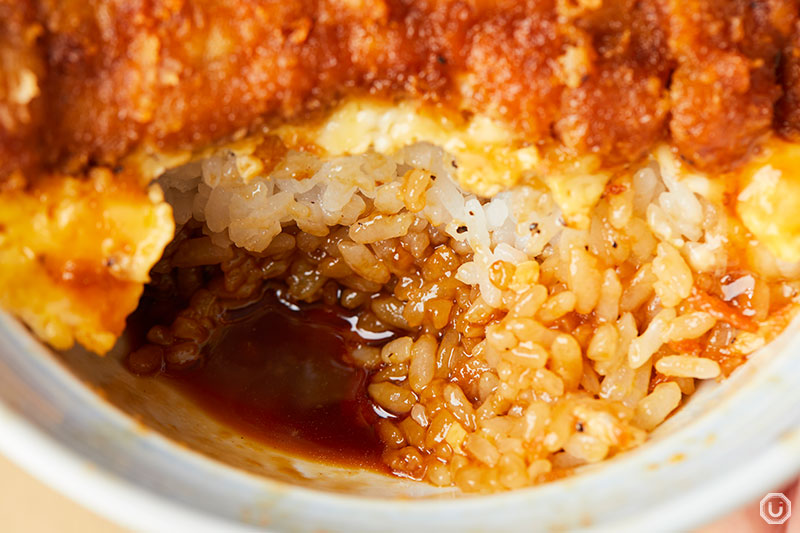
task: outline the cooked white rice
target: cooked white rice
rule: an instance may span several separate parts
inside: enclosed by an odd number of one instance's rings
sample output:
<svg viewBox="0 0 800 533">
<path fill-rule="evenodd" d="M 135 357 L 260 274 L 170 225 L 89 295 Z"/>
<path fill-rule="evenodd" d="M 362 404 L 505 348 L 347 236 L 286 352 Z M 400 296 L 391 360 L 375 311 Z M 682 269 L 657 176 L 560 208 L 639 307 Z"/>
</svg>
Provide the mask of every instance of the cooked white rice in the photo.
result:
<svg viewBox="0 0 800 533">
<path fill-rule="evenodd" d="M 327 279 L 344 283 L 343 300 L 377 287 L 369 305 L 372 323 L 408 331 L 381 348 L 362 346 L 352 354 L 353 363 L 375 370 L 368 392 L 375 403 L 394 416 L 380 421 L 375 429 L 386 444 L 385 461 L 397 472 L 440 485 L 455 484 L 467 491 L 512 488 L 553 478 L 578 465 L 595 462 L 639 444 L 695 389 L 695 379 L 712 379 L 732 370 L 775 329 L 770 320 L 779 306 L 796 298 L 800 265 L 781 264 L 763 246 L 738 247 L 741 224 L 724 209 L 700 193 L 709 188 L 696 175 L 690 183 L 678 179 L 671 154 L 665 148 L 626 177 L 618 178 L 596 207 L 588 228 L 568 228 L 549 190 L 538 182 L 519 186 L 484 200 L 457 186 L 457 162 L 440 148 L 426 143 L 413 144 L 391 154 L 367 153 L 324 159 L 307 152 L 289 151 L 270 171 L 254 153 L 254 144 L 223 150 L 167 173 L 159 179 L 179 225 L 199 220 L 207 237 L 177 249 L 172 266 L 222 263 L 244 250 L 261 258 L 324 247 L 332 261 L 299 294 L 309 302 L 320 298 Z M 460 296 L 442 299 L 411 292 L 402 297 L 396 288 L 399 275 L 384 258 L 386 245 L 410 252 L 425 288 L 437 282 L 425 279 L 426 260 L 443 246 L 452 267 L 438 267 L 442 280 L 452 275 Z M 463 364 L 475 369 L 468 383 L 442 360 L 444 351 L 460 349 Z M 736 294 L 726 301 L 708 293 L 726 275 L 734 279 L 724 286 Z M 150 341 L 166 346 L 183 337 L 174 333 Z M 278 238 L 295 225 L 300 233 Z"/>
</svg>

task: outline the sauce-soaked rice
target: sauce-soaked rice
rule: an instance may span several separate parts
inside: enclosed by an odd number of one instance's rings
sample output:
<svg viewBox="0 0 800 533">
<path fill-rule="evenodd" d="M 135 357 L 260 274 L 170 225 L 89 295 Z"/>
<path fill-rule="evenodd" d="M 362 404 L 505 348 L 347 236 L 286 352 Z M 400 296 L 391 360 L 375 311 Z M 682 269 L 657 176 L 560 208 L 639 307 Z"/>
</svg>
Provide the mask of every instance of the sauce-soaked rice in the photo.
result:
<svg viewBox="0 0 800 533">
<path fill-rule="evenodd" d="M 353 183 L 352 175 L 312 177 L 315 197 L 282 190 L 283 182 L 259 178 L 275 194 L 252 201 L 221 234 L 190 220 L 153 270 L 153 291 L 179 293 L 186 303 L 173 319 L 157 320 L 147 334 L 147 343 L 129 355 L 129 365 L 152 357 L 156 364 L 138 373 L 190 372 L 206 363 L 227 324 L 224 317 L 254 303 L 268 287 L 281 287 L 286 300 L 350 309 L 353 322 L 372 332 L 396 331 L 393 341 L 354 347 L 341 361 L 364 370 L 368 400 L 390 415 L 374 418 L 374 430 L 383 445 L 381 460 L 396 475 L 473 492 L 505 490 L 548 481 L 638 446 L 695 391 L 695 382 L 723 377 L 773 335 L 772 310 L 797 297 L 796 271 L 769 268 L 769 257 L 747 255 L 742 265 L 731 265 L 730 225 L 737 222 L 705 199 L 673 183 L 669 194 L 692 206 L 692 227 L 671 225 L 686 213 L 673 210 L 659 169 L 649 165 L 627 181 L 634 193 L 600 200 L 588 229 L 565 228 L 547 193 L 525 186 L 485 202 L 464 196 L 441 168 L 433 175 L 394 161 L 380 181 L 363 172 L 364 189 L 354 194 L 333 221 L 315 211 L 327 192 Z M 206 205 L 196 216 L 234 216 L 227 195 L 245 202 L 252 194 L 237 184 L 220 187 L 220 205 Z M 271 197 L 291 201 L 286 211 L 264 220 L 263 207 Z M 686 257 L 672 244 L 674 235 L 693 236 Z M 427 178 L 429 204 L 421 208 L 416 177 Z M 429 146 L 414 146 L 416 156 L 447 158 Z M 347 161 L 350 169 L 387 160 L 363 156 L 367 161 Z M 195 207 L 200 190 L 182 199 Z M 235 164 L 227 154 L 213 163 Z"/>
</svg>

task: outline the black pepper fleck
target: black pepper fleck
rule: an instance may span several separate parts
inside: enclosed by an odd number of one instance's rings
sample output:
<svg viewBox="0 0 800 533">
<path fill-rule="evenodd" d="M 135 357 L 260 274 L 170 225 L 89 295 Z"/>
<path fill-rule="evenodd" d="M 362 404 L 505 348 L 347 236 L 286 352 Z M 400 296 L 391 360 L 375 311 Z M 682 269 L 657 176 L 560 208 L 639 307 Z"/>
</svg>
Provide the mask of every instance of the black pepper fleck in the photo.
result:
<svg viewBox="0 0 800 533">
<path fill-rule="evenodd" d="M 467 231 L 468 230 L 467 226 L 462 225 L 457 228 L 456 231 L 459 234 L 461 234 Z"/>
</svg>

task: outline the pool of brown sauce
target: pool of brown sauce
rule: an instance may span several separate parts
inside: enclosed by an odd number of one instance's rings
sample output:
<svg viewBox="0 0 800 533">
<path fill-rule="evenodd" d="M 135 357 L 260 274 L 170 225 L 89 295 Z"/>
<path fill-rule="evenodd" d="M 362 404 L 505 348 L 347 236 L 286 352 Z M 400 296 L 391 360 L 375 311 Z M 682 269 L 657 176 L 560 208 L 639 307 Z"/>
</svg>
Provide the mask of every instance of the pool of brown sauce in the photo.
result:
<svg viewBox="0 0 800 533">
<path fill-rule="evenodd" d="M 166 379 L 213 417 L 241 435 L 293 455 L 328 463 L 387 471 L 380 458 L 382 446 L 372 427 L 381 412 L 375 409 L 367 394 L 368 372 L 346 363 L 347 352 L 359 343 L 373 343 L 392 334 L 374 334 L 357 329 L 355 317 L 343 309 L 317 305 L 294 305 L 269 292 L 259 301 L 244 308 L 228 312 L 224 325 L 215 332 L 205 349 L 204 358 L 192 368 L 175 372 L 166 372 L 153 379 Z M 163 312 L 147 312 L 158 304 L 144 300 L 128 329 L 144 332 L 155 323 L 167 323 Z M 153 317 L 159 315 L 162 320 L 154 321 Z"/>
</svg>

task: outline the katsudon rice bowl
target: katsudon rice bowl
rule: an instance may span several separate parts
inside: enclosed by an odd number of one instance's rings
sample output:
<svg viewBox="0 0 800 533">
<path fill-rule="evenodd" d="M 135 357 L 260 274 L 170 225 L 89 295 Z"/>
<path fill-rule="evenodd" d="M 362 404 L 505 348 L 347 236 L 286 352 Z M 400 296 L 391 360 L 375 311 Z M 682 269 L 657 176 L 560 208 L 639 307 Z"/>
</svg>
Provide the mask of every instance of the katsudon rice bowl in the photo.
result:
<svg viewBox="0 0 800 533">
<path fill-rule="evenodd" d="M 193 524 L 210 530 L 242 522 L 282 530 L 366 530 L 390 517 L 389 531 L 420 527 L 522 530 L 534 520 L 545 529 L 644 525 L 658 513 L 673 527 L 694 526 L 783 483 L 800 471 L 797 310 L 800 305 L 800 60 L 797 6 L 790 2 L 685 6 L 650 2 L 559 2 L 520 6 L 360 4 L 266 7 L 242 1 L 241 12 L 216 4 L 136 10 L 134 30 L 120 26 L 130 13 L 112 3 L 66 17 L 67 6 L 0 6 L 0 59 L 0 212 L 0 304 L 8 313 L 0 325 L 6 346 L 0 349 L 0 416 L 14 436 L 0 448 L 85 503 L 136 528 Z M 72 490 L 76 456 L 98 463 L 111 477 L 92 475 Z M 62 459 L 54 474 L 26 453 L 25 441 Z M 151 512 L 149 518 L 111 504 L 123 493 Z M 101 506 L 89 494 L 112 493 Z"/>
</svg>

